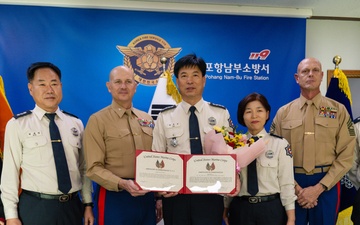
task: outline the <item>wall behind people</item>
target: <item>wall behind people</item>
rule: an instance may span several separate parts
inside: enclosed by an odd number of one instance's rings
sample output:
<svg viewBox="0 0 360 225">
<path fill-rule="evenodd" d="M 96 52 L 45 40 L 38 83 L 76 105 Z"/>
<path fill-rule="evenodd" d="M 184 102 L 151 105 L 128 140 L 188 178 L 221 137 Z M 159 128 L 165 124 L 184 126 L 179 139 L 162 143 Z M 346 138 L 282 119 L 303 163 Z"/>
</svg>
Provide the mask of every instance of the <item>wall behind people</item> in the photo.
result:
<svg viewBox="0 0 360 225">
<path fill-rule="evenodd" d="M 307 19 L 306 42 L 306 56 L 309 57 L 313 56 L 317 58 L 322 62 L 324 73 L 324 78 L 321 87 L 321 93 L 325 96 L 327 89 L 326 71 L 335 69 L 332 60 L 335 55 L 339 55 L 342 57 L 342 61 L 339 66 L 341 70 L 360 70 L 360 41 L 360 21 L 331 20 Z M 360 88 L 350 88 L 353 96 L 353 105 L 352 110 L 354 119 L 360 115 L 360 99 L 355 97 L 360 95 Z M 349 80 L 350 84 L 350 87 L 358 86 L 354 82 L 354 80 Z M 360 78 L 350 78 L 352 79 L 356 79 L 357 84 L 360 84 Z"/>
<path fill-rule="evenodd" d="M 236 118 L 236 102 L 248 93 L 256 91 L 268 96 L 271 106 L 277 108 L 298 96 L 298 90 L 292 75 L 296 70 L 296 65 L 305 55 L 305 19 L 218 15 L 146 12 L 115 10 L 28 6 L 0 5 L 0 72 L 5 80 L 8 99 L 15 114 L 34 107 L 28 95 L 25 72 L 30 63 L 36 61 L 50 61 L 59 66 L 66 75 L 63 80 L 64 100 L 60 107 L 77 115 L 86 123 L 89 115 L 107 105 L 110 99 L 105 86 L 108 76 L 108 71 L 115 66 L 124 63 L 124 56 L 116 49 L 116 45 L 138 47 L 134 45 L 145 38 L 156 40 L 159 47 L 165 41 L 172 48 L 181 48 L 175 59 L 193 52 L 203 57 L 208 64 L 206 89 L 203 95 L 205 99 L 227 106 L 233 118 Z M 134 105 L 147 112 L 156 86 L 141 85 L 138 88 L 134 100 Z M 145 63 L 145 58 L 136 63 Z M 233 68 L 224 68 L 232 64 Z M 142 45 L 143 54 L 147 56 Z"/>
</svg>

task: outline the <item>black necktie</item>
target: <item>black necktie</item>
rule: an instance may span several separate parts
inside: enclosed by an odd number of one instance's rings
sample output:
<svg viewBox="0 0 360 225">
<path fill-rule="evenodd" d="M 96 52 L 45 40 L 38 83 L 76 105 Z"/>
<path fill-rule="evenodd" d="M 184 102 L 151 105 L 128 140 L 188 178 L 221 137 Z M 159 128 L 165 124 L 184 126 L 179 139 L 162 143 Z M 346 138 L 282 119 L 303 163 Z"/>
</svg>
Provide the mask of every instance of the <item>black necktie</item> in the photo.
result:
<svg viewBox="0 0 360 225">
<path fill-rule="evenodd" d="M 199 129 L 199 125 L 197 117 L 195 113 L 196 108 L 195 106 L 191 106 L 189 110 L 191 113 L 189 118 L 189 122 L 190 140 L 191 154 L 203 154 L 202 151 L 202 147 L 200 134 Z"/>
<path fill-rule="evenodd" d="M 256 159 L 255 159 L 248 165 L 247 169 L 247 173 L 248 183 L 247 187 L 248 191 L 251 196 L 255 196 L 258 192 L 258 182 L 256 164 Z M 256 136 L 252 136 L 254 137 L 250 137 L 255 140 L 253 141 L 256 142 L 259 138 Z"/>
<path fill-rule="evenodd" d="M 53 152 L 55 162 L 58 184 L 58 188 L 62 193 L 67 194 L 70 190 L 72 186 L 71 185 L 71 181 L 68 166 L 67 161 L 62 142 L 58 127 L 57 126 L 55 122 L 55 117 L 56 113 L 47 113 L 46 116 L 50 121 L 49 127 L 51 140 L 52 144 Z"/>
</svg>

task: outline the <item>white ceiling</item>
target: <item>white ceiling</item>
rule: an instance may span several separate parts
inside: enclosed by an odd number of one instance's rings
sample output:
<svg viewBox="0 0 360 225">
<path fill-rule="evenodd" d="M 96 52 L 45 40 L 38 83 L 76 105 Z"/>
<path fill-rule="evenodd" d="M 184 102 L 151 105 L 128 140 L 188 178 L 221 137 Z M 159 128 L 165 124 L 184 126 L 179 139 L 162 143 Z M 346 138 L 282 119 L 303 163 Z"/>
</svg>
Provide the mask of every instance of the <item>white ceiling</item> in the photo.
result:
<svg viewBox="0 0 360 225">
<path fill-rule="evenodd" d="M 225 5 L 236 6 L 247 6 L 285 8 L 289 8 L 312 9 L 312 17 L 337 17 L 356 18 L 360 18 L 360 0 L 144 0 L 150 2 L 163 2 L 184 3 L 213 4 Z"/>
<path fill-rule="evenodd" d="M 257 15 L 282 16 L 314 18 L 360 20 L 360 0 L 0 0 L 0 4 L 31 5 L 57 6 L 68 7 L 102 8 L 121 9 L 152 11 L 183 12 L 212 13 L 217 14 Z"/>
</svg>

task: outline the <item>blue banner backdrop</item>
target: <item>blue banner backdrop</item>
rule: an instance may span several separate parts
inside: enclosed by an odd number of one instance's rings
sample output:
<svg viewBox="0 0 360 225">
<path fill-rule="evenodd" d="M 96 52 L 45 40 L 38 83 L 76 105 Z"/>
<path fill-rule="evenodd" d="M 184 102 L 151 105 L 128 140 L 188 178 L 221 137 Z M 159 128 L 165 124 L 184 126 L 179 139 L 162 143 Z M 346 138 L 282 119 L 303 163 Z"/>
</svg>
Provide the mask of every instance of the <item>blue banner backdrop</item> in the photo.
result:
<svg viewBox="0 0 360 225">
<path fill-rule="evenodd" d="M 114 10 L 29 6 L 0 5 L 0 73 L 4 79 L 7 96 L 14 113 L 19 113 L 34 107 L 34 103 L 27 89 L 26 71 L 29 65 L 36 61 L 49 61 L 59 66 L 62 71 L 63 92 L 64 98 L 60 106 L 64 110 L 79 116 L 85 124 L 91 114 L 111 103 L 111 97 L 105 85 L 110 71 L 113 67 L 124 63 L 124 56 L 115 46 L 130 46 L 133 39 L 139 36 L 149 34 L 161 37 L 173 48 L 181 48 L 180 52 L 175 56 L 175 60 L 189 53 L 194 53 L 204 58 L 208 66 L 206 87 L 204 93 L 205 100 L 224 105 L 228 108 L 236 126 L 237 123 L 236 114 L 238 102 L 246 95 L 255 91 L 264 94 L 272 105 L 271 120 L 279 107 L 299 96 L 299 90 L 293 76 L 296 71 L 298 62 L 305 57 L 305 39 L 306 19 L 220 15 L 169 13 Z M 156 86 L 140 84 L 134 98 L 134 106 L 148 112 Z"/>
</svg>

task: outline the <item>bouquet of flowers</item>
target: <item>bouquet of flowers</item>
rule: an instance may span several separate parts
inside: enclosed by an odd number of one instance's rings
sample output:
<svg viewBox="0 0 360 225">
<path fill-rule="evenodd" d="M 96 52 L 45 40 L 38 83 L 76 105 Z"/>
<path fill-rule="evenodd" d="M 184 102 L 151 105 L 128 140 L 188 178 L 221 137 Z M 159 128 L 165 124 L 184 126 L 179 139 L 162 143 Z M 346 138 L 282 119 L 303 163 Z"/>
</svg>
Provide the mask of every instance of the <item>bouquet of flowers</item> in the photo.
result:
<svg viewBox="0 0 360 225">
<path fill-rule="evenodd" d="M 209 132 L 205 135 L 204 148 L 205 154 L 236 154 L 237 162 L 239 167 L 243 168 L 250 164 L 250 163 L 264 152 L 266 148 L 265 143 L 261 138 L 255 143 L 253 139 L 247 140 L 246 135 L 242 134 L 238 132 L 232 132 L 228 130 L 224 127 L 220 128 L 215 126 L 214 129 Z"/>
<path fill-rule="evenodd" d="M 218 127 L 219 126 L 214 126 L 215 133 L 221 133 L 223 136 L 225 143 L 234 149 L 245 146 L 247 142 L 246 137 L 246 135 L 244 135 L 240 132 L 236 132 L 230 131 L 223 126 L 222 128 Z"/>
</svg>

